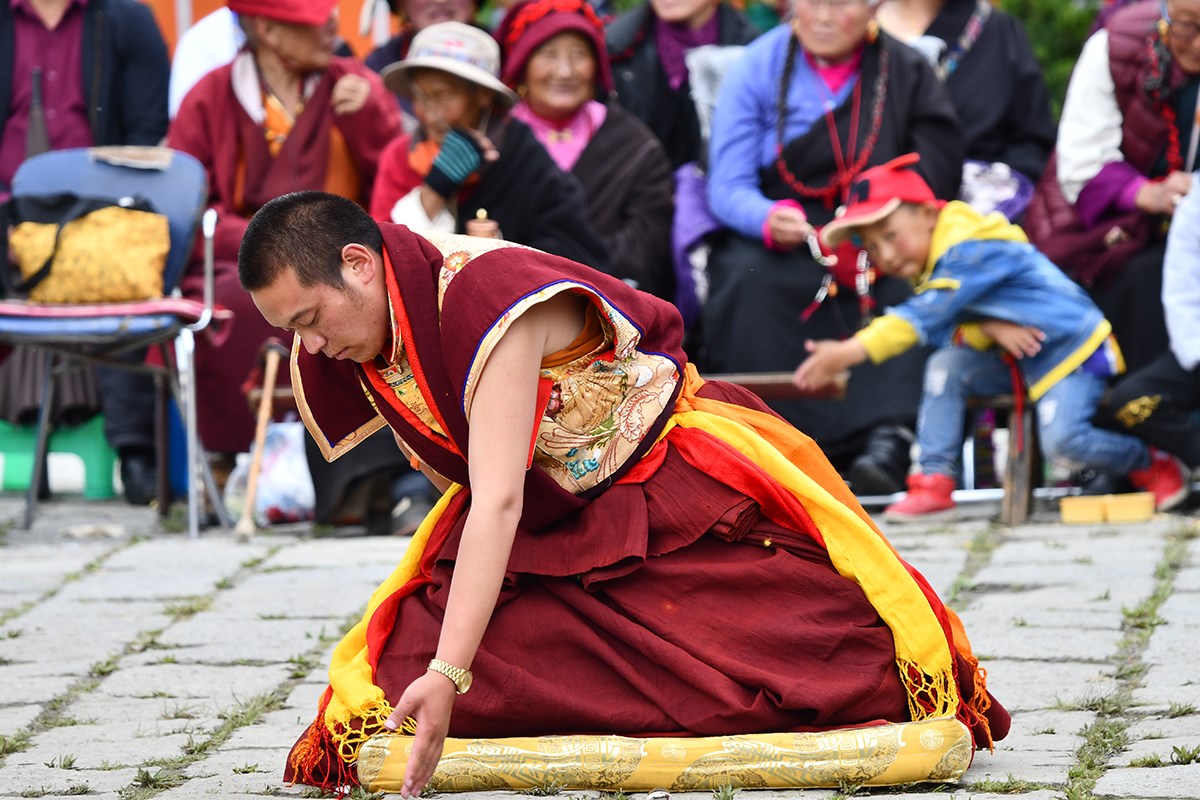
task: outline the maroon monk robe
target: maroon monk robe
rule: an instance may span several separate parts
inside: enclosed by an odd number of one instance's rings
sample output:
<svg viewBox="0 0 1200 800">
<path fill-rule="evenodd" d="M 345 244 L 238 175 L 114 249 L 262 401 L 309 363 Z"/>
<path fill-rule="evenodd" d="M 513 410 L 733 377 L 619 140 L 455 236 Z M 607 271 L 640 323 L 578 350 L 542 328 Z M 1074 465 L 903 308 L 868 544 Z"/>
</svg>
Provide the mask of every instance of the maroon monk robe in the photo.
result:
<svg viewBox="0 0 1200 800">
<path fill-rule="evenodd" d="M 727 448 L 715 447 L 710 470 L 700 471 L 683 455 L 688 448 L 705 447 L 707 434 L 676 428 L 662 444 L 661 463 L 649 474 L 628 476 L 623 468 L 608 482 L 576 496 L 564 490 L 536 465 L 527 472 L 524 508 L 499 600 L 472 667 L 481 680 L 455 702 L 449 735 L 467 738 L 574 733 L 682 736 L 813 730 L 909 719 L 905 687 L 898 674 L 892 633 L 856 583 L 837 574 L 807 513 L 792 531 L 766 518 L 758 500 L 736 489 L 729 475 L 743 468 Z M 400 329 L 447 437 L 413 423 L 373 384 L 366 367 L 297 351 L 306 408 L 333 448 L 367 423 L 377 409 L 422 460 L 456 482 L 465 483 L 468 430 L 462 392 L 481 340 L 507 309 L 540 288 L 566 280 L 591 288 L 634 320 L 641 335 L 640 350 L 668 357 L 682 368 L 681 321 L 672 306 L 611 278 L 554 256 L 516 249 L 480 256 L 478 267 L 460 271 L 437 306 L 439 250 L 399 225 L 381 225 L 407 321 Z M 380 607 L 377 618 L 394 616 L 394 625 L 376 653 L 374 680 L 392 702 L 424 671 L 437 643 L 469 499 L 469 490 L 458 496 L 438 523 L 428 552 L 431 578 L 412 593 Z M 290 762 L 284 778 L 319 784 L 339 778 L 328 751 L 299 771 Z M 765 412 L 763 404 L 739 388 L 711 382 L 701 395 Z M 955 670 L 964 704 L 977 705 L 974 669 L 959 654 Z M 1008 714 L 995 703 L 987 712 L 993 737 L 1001 738 L 1008 730 Z M 643 442 L 653 444 L 670 410 L 649 427 Z M 975 731 L 981 745 L 989 739 L 976 718 Z M 373 403 L 364 396 L 359 379 L 370 387 Z"/>
</svg>

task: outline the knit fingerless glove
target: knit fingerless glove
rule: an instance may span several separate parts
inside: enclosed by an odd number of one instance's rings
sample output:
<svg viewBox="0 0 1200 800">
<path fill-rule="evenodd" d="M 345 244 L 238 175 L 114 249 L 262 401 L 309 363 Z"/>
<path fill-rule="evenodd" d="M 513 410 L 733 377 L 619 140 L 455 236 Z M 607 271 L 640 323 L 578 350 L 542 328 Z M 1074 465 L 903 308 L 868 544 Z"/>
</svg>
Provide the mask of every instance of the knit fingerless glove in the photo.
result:
<svg viewBox="0 0 1200 800">
<path fill-rule="evenodd" d="M 468 133 L 453 129 L 447 133 L 443 140 L 439 154 L 435 158 L 424 182 L 439 195 L 449 201 L 454 197 L 460 187 L 472 173 L 479 169 L 484 151 L 476 139 Z"/>
</svg>

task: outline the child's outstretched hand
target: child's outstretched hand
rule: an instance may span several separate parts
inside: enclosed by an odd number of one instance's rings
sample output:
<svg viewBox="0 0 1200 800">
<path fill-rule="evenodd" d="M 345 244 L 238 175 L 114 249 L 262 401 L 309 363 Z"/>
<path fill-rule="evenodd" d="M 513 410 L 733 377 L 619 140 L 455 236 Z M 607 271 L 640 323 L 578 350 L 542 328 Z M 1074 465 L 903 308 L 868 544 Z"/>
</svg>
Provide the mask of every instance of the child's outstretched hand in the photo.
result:
<svg viewBox="0 0 1200 800">
<path fill-rule="evenodd" d="M 1041 344 L 1045 339 L 1045 333 L 1038 328 L 995 319 L 980 322 L 980 330 L 1016 359 L 1035 356 L 1040 352 Z"/>
<path fill-rule="evenodd" d="M 807 394 L 815 395 L 844 386 L 848 377 L 846 373 L 850 367 L 863 361 L 867 356 L 865 349 L 855 338 L 842 341 L 826 340 L 817 341 L 807 340 L 804 345 L 810 355 L 796 370 L 793 377 L 793 382 L 799 389 Z"/>
</svg>

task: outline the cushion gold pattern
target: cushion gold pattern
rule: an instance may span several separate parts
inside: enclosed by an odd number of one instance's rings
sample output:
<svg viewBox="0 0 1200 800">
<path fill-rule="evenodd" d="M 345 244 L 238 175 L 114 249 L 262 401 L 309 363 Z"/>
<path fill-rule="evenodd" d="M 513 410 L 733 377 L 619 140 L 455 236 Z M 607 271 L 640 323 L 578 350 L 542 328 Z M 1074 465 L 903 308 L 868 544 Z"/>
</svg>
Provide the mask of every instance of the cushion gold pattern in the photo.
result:
<svg viewBox="0 0 1200 800">
<path fill-rule="evenodd" d="M 736 788 L 835 788 L 848 784 L 876 786 L 955 781 L 965 773 L 973 754 L 970 731 L 954 718 L 935 719 L 806 733 L 781 733 L 689 738 L 638 738 L 588 735 L 493 739 L 447 739 L 439 765 L 429 785 L 433 791 L 527 790 L 555 783 L 566 789 L 644 791 L 664 787 L 674 791 L 709 791 L 728 784 Z M 372 792 L 399 792 L 413 737 L 389 732 L 371 737 L 360 749 L 357 765 L 359 781 Z"/>
</svg>

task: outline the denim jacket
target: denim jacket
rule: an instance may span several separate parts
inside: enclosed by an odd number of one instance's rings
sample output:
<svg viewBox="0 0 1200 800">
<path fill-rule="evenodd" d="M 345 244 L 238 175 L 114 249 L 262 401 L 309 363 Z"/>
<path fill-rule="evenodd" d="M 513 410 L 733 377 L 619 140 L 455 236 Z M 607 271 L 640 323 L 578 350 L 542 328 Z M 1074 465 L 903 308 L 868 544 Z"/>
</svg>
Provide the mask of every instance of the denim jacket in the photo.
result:
<svg viewBox="0 0 1200 800">
<path fill-rule="evenodd" d="M 1026 240 L 1021 230 L 994 214 L 984 217 L 965 204 L 954 200 L 942 210 L 934 232 L 930 266 L 916 282 L 914 295 L 876 321 L 882 330 L 894 329 L 896 319 L 910 327 L 918 342 L 945 347 L 955 342 L 957 333 L 968 344 L 982 349 L 993 344 L 973 323 L 993 318 L 1038 328 L 1047 335 L 1038 354 L 1018 361 L 1028 384 L 1030 397 L 1036 400 L 1061 379 L 1083 364 L 1111 335 L 1111 326 L 1085 292 Z M 880 348 L 871 344 L 870 328 L 860 333 L 874 361 Z"/>
</svg>

